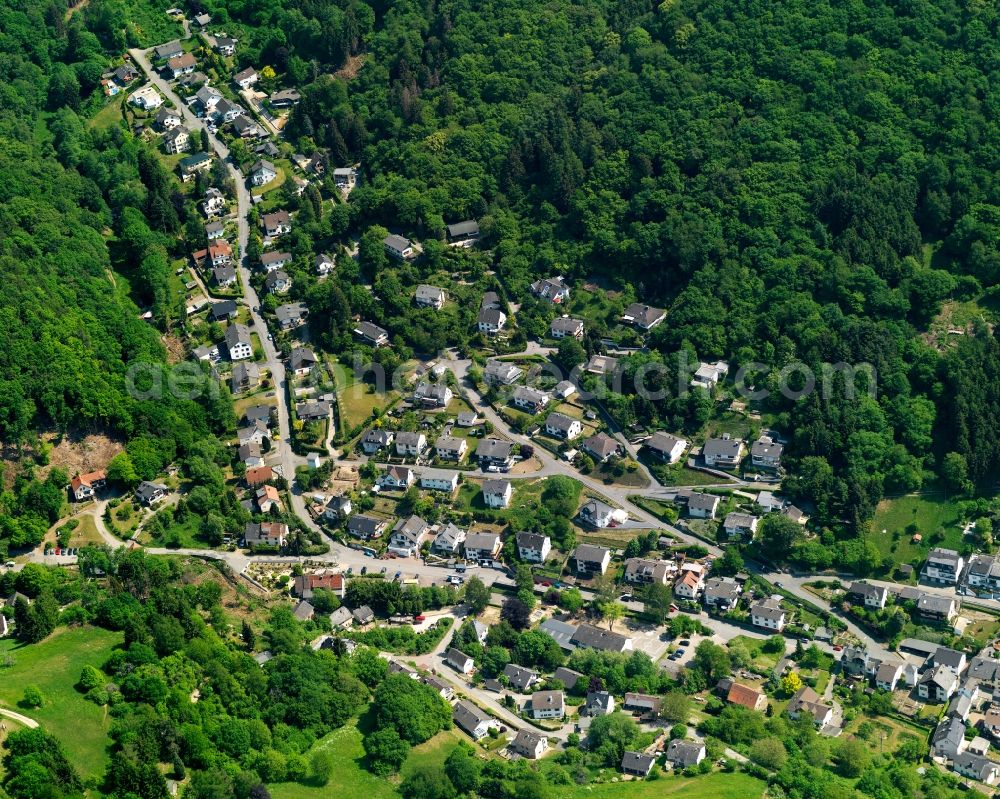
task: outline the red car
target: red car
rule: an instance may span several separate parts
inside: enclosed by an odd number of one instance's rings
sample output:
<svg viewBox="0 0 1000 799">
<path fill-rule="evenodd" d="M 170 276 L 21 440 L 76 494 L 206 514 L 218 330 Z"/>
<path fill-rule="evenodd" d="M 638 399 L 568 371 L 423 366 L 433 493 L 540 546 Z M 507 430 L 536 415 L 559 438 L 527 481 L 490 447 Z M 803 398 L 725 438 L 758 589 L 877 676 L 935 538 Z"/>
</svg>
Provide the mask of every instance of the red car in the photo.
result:
<svg viewBox="0 0 1000 799">
<path fill-rule="evenodd" d="M 422 614 L 414 617 L 414 622 L 422 622 L 426 620 L 426 617 Z"/>
<path fill-rule="evenodd" d="M 835 651 L 842 651 L 843 647 L 840 645 L 835 645 L 831 648 Z"/>
</svg>

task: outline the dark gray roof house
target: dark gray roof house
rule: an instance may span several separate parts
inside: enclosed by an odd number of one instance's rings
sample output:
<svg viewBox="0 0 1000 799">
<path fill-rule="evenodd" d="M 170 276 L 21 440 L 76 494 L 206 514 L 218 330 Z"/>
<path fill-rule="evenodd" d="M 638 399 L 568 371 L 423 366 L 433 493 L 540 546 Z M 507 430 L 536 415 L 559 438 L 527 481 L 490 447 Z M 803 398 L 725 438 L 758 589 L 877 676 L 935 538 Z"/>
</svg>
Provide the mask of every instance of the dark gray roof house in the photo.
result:
<svg viewBox="0 0 1000 799">
<path fill-rule="evenodd" d="M 524 667 L 513 664 L 509 664 L 504 667 L 503 673 L 507 678 L 513 688 L 523 693 L 525 691 L 539 679 L 538 674 L 531 670 Z"/>
<path fill-rule="evenodd" d="M 655 762 L 655 757 L 640 752 L 630 751 L 626 751 L 621 762 L 621 770 L 625 773 L 635 776 L 644 777 L 648 776 Z"/>
</svg>

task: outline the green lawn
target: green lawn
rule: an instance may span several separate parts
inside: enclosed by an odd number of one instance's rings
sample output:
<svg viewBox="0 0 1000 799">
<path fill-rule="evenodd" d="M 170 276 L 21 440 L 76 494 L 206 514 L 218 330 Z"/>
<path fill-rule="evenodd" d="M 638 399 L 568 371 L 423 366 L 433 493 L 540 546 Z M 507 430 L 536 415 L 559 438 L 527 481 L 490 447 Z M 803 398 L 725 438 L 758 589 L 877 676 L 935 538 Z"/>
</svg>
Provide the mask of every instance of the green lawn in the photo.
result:
<svg viewBox="0 0 1000 799">
<path fill-rule="evenodd" d="M 352 430 L 370 419 L 374 408 L 387 409 L 393 404 L 397 396 L 396 392 L 381 393 L 371 389 L 367 384 L 356 383 L 338 392 L 337 396 L 342 423 L 348 431 Z"/>
<path fill-rule="evenodd" d="M 879 505 L 872 525 L 875 543 L 883 555 L 890 555 L 898 563 L 907 563 L 923 560 L 930 549 L 936 545 L 960 550 L 962 543 L 962 533 L 957 502 L 940 497 L 905 496 L 897 499 L 883 501 Z M 912 533 L 906 529 L 913 523 L 923 539 L 918 543 L 912 543 Z M 934 533 L 943 529 L 943 538 L 938 541 Z"/>
<path fill-rule="evenodd" d="M 125 97 L 121 95 L 109 98 L 105 107 L 94 116 L 90 121 L 90 125 L 93 129 L 102 131 L 118 124 L 123 119 L 122 110 L 122 103 Z"/>
<path fill-rule="evenodd" d="M 551 791 L 554 799 L 629 799 L 661 799 L 665 797 L 682 797 L 686 799 L 758 799 L 763 795 L 765 783 L 744 773 L 715 773 L 692 778 L 669 775 L 653 781 L 627 781 L 594 785 L 553 785 Z"/>
<path fill-rule="evenodd" d="M 110 722 L 105 709 L 86 700 L 74 687 L 84 665 L 101 666 L 122 639 L 122 634 L 86 626 L 77 628 L 58 628 L 54 634 L 40 643 L 25 646 L 12 639 L 0 639 L 0 660 L 10 654 L 14 662 L 12 667 L 0 669 L 0 703 L 15 711 L 27 685 L 36 685 L 47 701 L 42 708 L 23 711 L 61 740 L 72 763 L 84 777 L 102 776 L 108 761 L 106 749 L 109 743 L 107 732 Z"/>
<path fill-rule="evenodd" d="M 455 747 L 462 741 L 469 743 L 469 738 L 453 727 L 452 729 L 440 732 L 428 741 L 412 749 L 408 758 L 402 767 L 401 774 L 404 778 L 416 768 L 433 765 L 443 766 L 444 762 Z"/>
</svg>

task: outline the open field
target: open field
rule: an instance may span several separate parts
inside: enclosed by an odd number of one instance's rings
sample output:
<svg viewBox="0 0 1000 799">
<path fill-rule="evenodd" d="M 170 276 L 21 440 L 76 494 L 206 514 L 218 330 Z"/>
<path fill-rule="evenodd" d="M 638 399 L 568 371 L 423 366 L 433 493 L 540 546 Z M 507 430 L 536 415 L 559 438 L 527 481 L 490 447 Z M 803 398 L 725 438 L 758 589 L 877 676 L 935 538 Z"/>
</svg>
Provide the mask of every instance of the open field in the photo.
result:
<svg viewBox="0 0 1000 799">
<path fill-rule="evenodd" d="M 356 383 L 338 392 L 337 399 L 339 404 L 342 422 L 349 431 L 371 419 L 373 408 L 386 409 L 392 405 L 397 397 L 396 392 L 382 393 L 370 389 L 366 384 Z"/>
<path fill-rule="evenodd" d="M 85 626 L 77 628 L 59 628 L 48 638 L 37 644 L 23 646 L 13 639 L 0 639 L 0 659 L 10 655 L 15 663 L 9 668 L 0 669 L 0 703 L 16 711 L 27 685 L 36 685 L 45 697 L 44 707 L 22 711 L 62 741 L 71 762 L 85 778 L 103 775 L 108 759 L 106 751 L 109 741 L 107 735 L 110 724 L 106 709 L 86 700 L 74 687 L 84 665 L 101 666 L 122 639 L 122 635 L 94 627 Z"/>
<path fill-rule="evenodd" d="M 878 505 L 872 527 L 875 532 L 874 541 L 883 555 L 890 555 L 898 563 L 909 563 L 923 560 L 930 549 L 935 546 L 961 549 L 962 531 L 959 525 L 959 514 L 956 502 L 941 497 L 919 496 L 905 496 L 897 499 L 885 500 Z M 920 533 L 922 540 L 915 544 L 912 539 L 914 533 Z M 938 540 L 934 533 L 943 530 L 943 537 Z"/>
<path fill-rule="evenodd" d="M 717 773 L 691 778 L 673 775 L 650 781 L 627 781 L 584 786 L 566 785 L 552 786 L 552 794 L 555 799 L 615 799 L 621 797 L 631 799 L 662 799 L 666 797 L 682 797 L 686 799 L 758 799 L 763 795 L 765 784 L 756 778 L 740 773 Z"/>
</svg>

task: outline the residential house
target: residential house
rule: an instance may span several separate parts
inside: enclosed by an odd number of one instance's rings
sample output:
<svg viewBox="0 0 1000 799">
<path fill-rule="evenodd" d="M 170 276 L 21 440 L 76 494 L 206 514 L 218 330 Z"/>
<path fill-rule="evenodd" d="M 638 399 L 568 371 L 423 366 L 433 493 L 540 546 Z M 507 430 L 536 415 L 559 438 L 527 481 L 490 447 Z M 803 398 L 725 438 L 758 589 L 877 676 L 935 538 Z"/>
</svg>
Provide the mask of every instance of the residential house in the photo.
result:
<svg viewBox="0 0 1000 799">
<path fill-rule="evenodd" d="M 702 447 L 702 454 L 706 466 L 724 469 L 732 469 L 738 467 L 744 454 L 744 446 L 741 440 L 731 438 L 726 434 L 719 438 L 709 438 Z"/>
<path fill-rule="evenodd" d="M 535 672 L 527 668 L 513 664 L 507 664 L 504 668 L 502 673 L 506 676 L 511 687 L 520 693 L 525 693 L 540 680 L 539 675 Z"/>
<path fill-rule="evenodd" d="M 579 680 L 586 677 L 582 673 L 565 667 L 558 667 L 553 674 L 553 679 L 560 681 L 567 690 L 573 691 Z M 611 704 L 611 709 L 607 712 L 613 712 L 614 701 L 612 697 Z"/>
<path fill-rule="evenodd" d="M 755 499 L 755 503 L 764 513 L 780 512 L 784 509 L 786 502 L 778 498 L 770 491 L 760 491 Z"/>
<path fill-rule="evenodd" d="M 271 239 L 291 232 L 292 228 L 292 224 L 290 214 L 286 211 L 282 210 L 271 213 L 262 215 L 261 220 L 266 239 Z"/>
<path fill-rule="evenodd" d="M 622 652 L 632 650 L 633 642 L 631 638 L 587 624 L 581 624 L 572 635 L 570 643 L 578 647 L 598 649 L 604 651 Z"/>
<path fill-rule="evenodd" d="M 495 308 L 501 310 L 506 309 L 506 303 L 502 301 L 499 295 L 493 291 L 486 291 L 481 300 L 480 309 L 487 308 Z"/>
<path fill-rule="evenodd" d="M 810 686 L 803 686 L 793 696 L 786 709 L 789 717 L 794 720 L 803 714 L 811 718 L 816 726 L 821 728 L 830 724 L 833 719 L 833 708 L 822 703 L 820 696 Z"/>
<path fill-rule="evenodd" d="M 217 266 L 212 269 L 212 281 L 218 288 L 230 288 L 236 285 L 238 281 L 235 267 L 227 265 L 225 266 Z"/>
<path fill-rule="evenodd" d="M 588 716 L 595 717 L 613 713 L 616 705 L 615 698 L 610 692 L 603 691 L 588 691 L 583 709 Z M 576 679 L 571 682 L 564 682 L 567 688 L 573 688 L 576 684 Z"/>
<path fill-rule="evenodd" d="M 427 538 L 429 531 L 429 525 L 421 518 L 412 514 L 408 519 L 400 519 L 393 528 L 389 542 L 391 550 L 399 554 L 411 556 L 417 552 Z"/>
<path fill-rule="evenodd" d="M 479 332 L 488 335 L 497 335 L 506 326 L 507 317 L 504 312 L 496 309 L 486 308 L 480 311 L 477 318 L 477 328 Z"/>
<path fill-rule="evenodd" d="M 966 578 L 968 587 L 985 589 L 992 592 L 1000 591 L 1000 561 L 997 557 L 986 554 L 977 553 L 970 556 Z"/>
<path fill-rule="evenodd" d="M 921 574 L 922 579 L 933 582 L 951 585 L 956 585 L 965 565 L 964 558 L 954 550 L 937 547 L 930 551 Z"/>
<path fill-rule="evenodd" d="M 917 600 L 917 612 L 926 619 L 946 623 L 951 621 L 958 613 L 957 604 L 954 598 L 932 594 L 923 594 Z"/>
<path fill-rule="evenodd" d="M 636 557 L 626 559 L 623 577 L 625 582 L 635 585 L 646 585 L 654 583 L 665 585 L 676 570 L 674 562 Z"/>
<path fill-rule="evenodd" d="M 510 750 L 519 755 L 528 759 L 538 759 L 544 754 L 548 747 L 548 739 L 543 735 L 525 730 L 520 730 L 511 742 L 509 746 Z"/>
<path fill-rule="evenodd" d="M 466 559 L 470 561 L 481 562 L 485 561 L 491 562 L 498 558 L 502 547 L 502 542 L 500 536 L 496 534 L 478 533 L 469 533 L 466 538 L 464 546 Z"/>
<path fill-rule="evenodd" d="M 386 330 L 370 322 L 364 321 L 359 323 L 353 332 L 360 338 L 365 341 L 374 346 L 379 347 L 387 345 L 389 341 L 389 336 Z"/>
<path fill-rule="evenodd" d="M 450 493 L 454 492 L 458 486 L 459 474 L 456 470 L 440 469 L 425 469 L 420 472 L 419 479 L 420 488 L 428 490 L 444 491 Z"/>
<path fill-rule="evenodd" d="M 698 599 L 704 587 L 704 580 L 702 572 L 687 570 L 683 570 L 674 585 L 674 595 L 683 599 L 694 600 Z"/>
<path fill-rule="evenodd" d="M 962 720 L 955 717 L 947 717 L 938 723 L 931 737 L 931 751 L 934 756 L 953 759 L 965 750 L 966 742 L 965 737 L 966 725 Z"/>
<path fill-rule="evenodd" d="M 414 392 L 414 399 L 421 404 L 428 407 L 446 407 L 453 398 L 454 395 L 450 387 L 444 383 L 432 383 L 425 381 L 421 381 L 417 386 Z"/>
<path fill-rule="evenodd" d="M 445 660 L 448 664 L 457 671 L 463 674 L 468 674 L 472 672 L 474 668 L 474 662 L 473 658 L 457 649 L 453 647 L 448 650 Z"/>
<path fill-rule="evenodd" d="M 343 574 L 330 572 L 303 574 L 294 578 L 292 589 L 293 595 L 302 599 L 313 599 L 316 590 L 324 590 L 329 591 L 342 599 L 346 590 L 346 580 Z"/>
<path fill-rule="evenodd" d="M 484 481 L 482 489 L 484 505 L 491 508 L 504 509 L 509 506 L 513 493 L 513 488 L 510 481 L 497 479 L 492 479 Z"/>
<path fill-rule="evenodd" d="M 378 479 L 377 484 L 383 489 L 407 490 L 416 480 L 413 470 L 404 466 L 390 466 Z"/>
<path fill-rule="evenodd" d="M 476 456 L 480 465 L 484 470 L 499 471 L 508 471 L 513 461 L 513 446 L 512 442 L 494 438 L 487 438 L 479 441 L 476 450 Z"/>
<path fill-rule="evenodd" d="M 438 437 L 435 443 L 435 449 L 438 459 L 460 461 L 464 458 L 468 448 L 467 439 L 448 435 L 443 435 Z"/>
<path fill-rule="evenodd" d="M 697 492 L 692 492 L 688 499 L 687 505 L 688 515 L 693 518 L 714 519 L 721 499 L 716 495 Z"/>
<path fill-rule="evenodd" d="M 361 443 L 363 451 L 369 455 L 373 454 L 392 445 L 396 436 L 391 430 L 377 429 L 373 429 L 368 431 L 362 439 Z"/>
<path fill-rule="evenodd" d="M 600 354 L 594 354 L 583 367 L 585 372 L 598 375 L 612 375 L 618 370 L 618 359 L 614 357 Z"/>
<path fill-rule="evenodd" d="M 917 684 L 917 693 L 920 698 L 929 701 L 941 703 L 949 700 L 958 687 L 958 676 L 951 670 L 942 666 L 934 666 L 923 673 Z"/>
<path fill-rule="evenodd" d="M 324 507 L 322 515 L 325 520 L 334 523 L 346 518 L 351 514 L 353 506 L 350 496 L 346 494 L 338 494 L 330 497 Z"/>
<path fill-rule="evenodd" d="M 239 323 L 231 323 L 226 331 L 224 338 L 231 362 L 253 358 L 253 353 L 252 342 L 249 329 L 246 326 Z"/>
<path fill-rule="evenodd" d="M 965 653 L 943 646 L 939 646 L 935 651 L 932 657 L 932 665 L 947 668 L 957 675 L 961 675 L 967 665 Z"/>
<path fill-rule="evenodd" d="M 610 563 L 611 551 L 607 548 L 589 544 L 579 544 L 574 552 L 575 570 L 580 576 L 588 576 L 596 574 L 604 575 Z"/>
<path fill-rule="evenodd" d="M 267 184 L 276 179 L 278 172 L 276 167 L 271 161 L 264 159 L 260 159 L 252 165 L 249 173 L 250 181 L 253 186 L 262 186 Z"/>
<path fill-rule="evenodd" d="M 227 57 L 234 55 L 238 40 L 227 37 L 216 37 L 214 46 L 217 52 L 221 55 Z"/>
<path fill-rule="evenodd" d="M 211 114 L 215 107 L 223 98 L 222 94 L 216 89 L 210 86 L 203 86 L 196 92 L 195 97 L 204 115 Z"/>
<path fill-rule="evenodd" d="M 362 626 L 370 623 L 374 621 L 375 617 L 374 611 L 367 605 L 364 605 L 352 611 L 352 615 L 355 623 Z"/>
<path fill-rule="evenodd" d="M 289 367 L 295 376 L 301 377 L 309 374 L 318 362 L 316 357 L 311 349 L 303 347 L 294 347 L 289 357 Z"/>
<path fill-rule="evenodd" d="M 748 709 L 758 711 L 765 711 L 769 702 L 764 692 L 736 682 L 732 682 L 726 694 L 725 698 L 729 703 L 739 705 Z"/>
<path fill-rule="evenodd" d="M 203 13 L 194 16 L 194 22 L 201 28 L 205 28 L 210 24 L 211 20 L 211 16 L 207 14 Z"/>
<path fill-rule="evenodd" d="M 164 498 L 169 492 L 169 488 L 163 484 L 150 481 L 142 481 L 137 488 L 134 495 L 140 504 L 148 506 L 152 506 Z"/>
<path fill-rule="evenodd" d="M 645 443 L 645 447 L 663 462 L 670 464 L 676 464 L 681 458 L 689 445 L 688 441 L 668 433 L 657 431 Z"/>
<path fill-rule="evenodd" d="M 244 534 L 244 543 L 247 547 L 262 546 L 281 548 L 285 545 L 289 530 L 287 524 L 276 522 L 268 522 L 258 523 L 248 522 L 245 527 Z"/>
<path fill-rule="evenodd" d="M 197 153 L 182 158 L 178 163 L 178 169 L 182 182 L 186 183 L 193 179 L 198 172 L 208 171 L 212 164 L 212 157 L 206 153 Z M 217 236 L 213 236 L 208 230 L 208 226 L 205 227 L 210 241 L 214 238 L 219 238 L 223 235 L 221 225 Z"/>
<path fill-rule="evenodd" d="M 903 664 L 899 662 L 888 661 L 880 664 L 876 672 L 875 683 L 877 689 L 890 692 L 894 691 L 902 676 L 903 672 Z"/>
<path fill-rule="evenodd" d="M 727 535 L 731 539 L 744 539 L 751 540 L 755 535 L 760 519 L 752 515 L 738 512 L 731 512 L 724 518 L 723 527 Z"/>
<path fill-rule="evenodd" d="M 781 597 L 776 595 L 757 602 L 751 608 L 751 623 L 755 626 L 779 632 L 783 631 L 786 621 L 786 612 L 781 607 Z"/>
<path fill-rule="evenodd" d="M 404 260 L 413 257 L 415 253 L 412 243 L 410 240 L 402 236 L 394 234 L 389 234 L 384 240 L 384 246 L 387 253 L 392 256 Z"/>
<path fill-rule="evenodd" d="M 131 62 L 127 61 L 124 64 L 116 68 L 112 73 L 113 80 L 121 87 L 125 87 L 139 77 L 140 73 Z"/>
<path fill-rule="evenodd" d="M 289 108 L 297 104 L 301 99 L 301 95 L 297 90 L 289 88 L 272 93 L 269 98 L 270 104 L 275 108 Z"/>
<path fill-rule="evenodd" d="M 595 528 L 602 529 L 611 526 L 615 526 L 618 522 L 618 518 L 621 514 L 613 508 L 600 500 L 592 499 L 585 503 L 579 510 L 579 518 L 585 523 Z"/>
<path fill-rule="evenodd" d="M 568 440 L 572 440 L 578 437 L 582 432 L 582 424 L 580 421 L 560 412 L 552 412 L 547 417 L 545 423 L 545 432 L 551 436 Z"/>
<path fill-rule="evenodd" d="M 645 716 L 654 716 L 660 712 L 661 700 L 659 696 L 631 692 L 627 692 L 624 698 L 623 709 Z"/>
<path fill-rule="evenodd" d="M 579 339 L 584 335 L 584 322 L 579 319 L 564 316 L 554 319 L 550 326 L 550 334 L 552 338 L 561 339 L 569 336 Z"/>
<path fill-rule="evenodd" d="M 457 223 L 451 224 L 446 226 L 446 232 L 449 243 L 453 244 L 473 241 L 479 238 L 480 234 L 479 224 L 474 220 L 467 220 Z"/>
<path fill-rule="evenodd" d="M 553 303 L 558 304 L 563 302 L 569 298 L 570 294 L 570 287 L 562 276 L 558 276 L 550 279 L 541 279 L 531 284 L 531 292 L 538 298 L 547 300 Z"/>
<path fill-rule="evenodd" d="M 95 471 L 75 476 L 71 481 L 70 488 L 76 501 L 81 501 L 95 497 L 97 491 L 105 486 L 106 480 L 106 473 L 102 470 Z"/>
<path fill-rule="evenodd" d="M 618 455 L 620 450 L 620 445 L 618 441 L 605 433 L 601 432 L 582 440 L 582 448 L 593 457 L 596 462 L 600 463 L 604 463 L 612 457 Z"/>
<path fill-rule="evenodd" d="M 780 469 L 783 450 L 783 444 L 774 441 L 770 436 L 763 435 L 750 446 L 751 462 L 754 467 L 773 471 Z"/>
<path fill-rule="evenodd" d="M 454 696 L 454 691 L 450 684 L 439 678 L 431 675 L 427 675 L 421 678 L 421 682 L 435 690 L 445 701 L 450 701 Z"/>
<path fill-rule="evenodd" d="M 259 78 L 258 74 L 254 68 L 250 67 L 243 70 L 237 73 L 233 76 L 233 82 L 242 89 L 247 89 L 256 84 Z"/>
<path fill-rule="evenodd" d="M 182 118 L 179 112 L 172 108 L 162 107 L 157 113 L 154 119 L 154 124 L 162 131 L 167 131 L 182 125 Z"/>
<path fill-rule="evenodd" d="M 424 284 L 420 284 L 415 291 L 415 303 L 421 307 L 431 307 L 439 311 L 443 306 L 446 300 L 446 293 L 442 288 Z"/>
<path fill-rule="evenodd" d="M 563 691 L 555 690 L 544 690 L 533 693 L 528 702 L 528 710 L 534 720 L 547 719 L 562 719 L 565 714 L 565 704 Z"/>
<path fill-rule="evenodd" d="M 704 363 L 700 363 L 699 366 L 690 382 L 691 387 L 701 387 L 711 392 L 721 380 L 725 378 L 729 371 L 729 365 L 725 362 L 719 361 L 714 364 Z"/>
<path fill-rule="evenodd" d="M 945 715 L 957 717 L 966 722 L 972 710 L 974 701 L 973 697 L 968 694 L 960 693 L 956 693 L 951 697 Z"/>
<path fill-rule="evenodd" d="M 249 488 L 257 488 L 273 481 L 275 477 L 272 467 L 264 466 L 262 467 L 255 467 L 247 469 L 244 476 L 244 481 Z"/>
<path fill-rule="evenodd" d="M 549 536 L 541 534 L 528 532 L 520 532 L 514 537 L 520 560 L 526 562 L 543 563 L 551 550 L 551 541 Z"/>
<path fill-rule="evenodd" d="M 468 700 L 459 701 L 454 707 L 453 720 L 456 726 L 468 734 L 473 740 L 477 741 L 485 737 L 490 729 L 498 726 L 496 721 L 487 715 Z"/>
<path fill-rule="evenodd" d="M 550 395 L 532 388 L 524 386 L 519 386 L 514 390 L 512 399 L 515 406 L 532 414 L 537 414 L 548 404 L 551 399 Z"/>
<path fill-rule="evenodd" d="M 700 742 L 677 739 L 673 739 L 668 745 L 666 751 L 666 759 L 675 769 L 686 769 L 697 765 L 706 757 L 706 746 Z"/>
<path fill-rule="evenodd" d="M 335 185 L 339 188 L 352 188 L 356 183 L 358 176 L 358 170 L 352 167 L 338 167 L 333 170 L 333 174 Z"/>
<path fill-rule="evenodd" d="M 163 136 L 163 142 L 166 153 L 171 154 L 179 154 L 188 150 L 190 141 L 190 132 L 184 126 L 177 126 L 167 131 Z"/>
<path fill-rule="evenodd" d="M 888 596 L 888 592 L 886 588 L 868 583 L 864 581 L 855 581 L 850 586 L 847 593 L 852 598 L 862 601 L 866 607 L 880 609 L 884 609 Z"/>
<path fill-rule="evenodd" d="M 308 314 L 308 306 L 303 302 L 293 302 L 284 304 L 277 307 L 275 311 L 275 315 L 279 325 L 282 330 L 291 330 L 299 327 L 305 324 Z"/>
<path fill-rule="evenodd" d="M 183 54 L 184 50 L 179 40 L 173 40 L 173 41 L 154 47 L 154 52 L 157 59 L 166 61 Z"/>
<path fill-rule="evenodd" d="M 622 772 L 631 776 L 643 778 L 648 777 L 656 761 L 655 757 L 641 752 L 631 751 L 624 752 L 620 767 Z"/>
<path fill-rule="evenodd" d="M 276 294 L 282 294 L 290 290 L 292 283 L 292 279 L 285 270 L 280 269 L 268 272 L 264 282 L 264 286 L 269 293 Z"/>
<path fill-rule="evenodd" d="M 334 258 L 328 254 L 323 253 L 316 256 L 315 261 L 315 267 L 317 275 L 321 276 L 329 274 L 334 270 L 335 264 Z"/>
<path fill-rule="evenodd" d="M 425 435 L 419 432 L 400 432 L 396 435 L 395 442 L 396 455 L 403 456 L 418 457 L 422 455 L 427 448 L 427 441 Z"/>
<path fill-rule="evenodd" d="M 238 447 L 238 456 L 247 468 L 259 467 L 264 465 L 264 460 L 260 444 L 255 441 L 250 441 Z"/>
<path fill-rule="evenodd" d="M 129 103 L 146 111 L 150 111 L 160 107 L 163 103 L 163 99 L 152 85 L 146 85 L 135 92 L 129 97 Z"/>
<path fill-rule="evenodd" d="M 576 387 L 570 380 L 563 380 L 556 384 L 554 391 L 555 396 L 561 399 L 566 399 L 577 391 Z"/>
<path fill-rule="evenodd" d="M 193 73 L 198 62 L 192 53 L 184 53 L 168 60 L 166 69 L 174 80 L 183 75 Z"/>
<path fill-rule="evenodd" d="M 296 415 L 300 421 L 306 422 L 315 421 L 324 421 L 328 420 L 332 407 L 331 402 L 327 400 L 321 400 L 317 401 L 308 401 L 296 404 Z"/>
<path fill-rule="evenodd" d="M 437 534 L 431 547 L 432 551 L 439 555 L 454 556 L 466 540 L 467 532 L 451 523 L 449 523 Z"/>
<path fill-rule="evenodd" d="M 240 446 L 253 442 L 259 445 L 266 439 L 270 439 L 270 432 L 268 426 L 262 421 L 257 420 L 244 427 L 238 428 L 238 442 Z M 238 365 L 243 367 L 243 364 Z"/>
<path fill-rule="evenodd" d="M 552 637 L 559 644 L 562 649 L 571 651 L 577 647 L 577 643 L 573 642 L 578 631 L 578 627 L 572 624 L 556 619 L 547 619 L 539 624 L 538 630 Z"/>
<path fill-rule="evenodd" d="M 358 514 L 353 516 L 349 519 L 347 527 L 348 533 L 358 538 L 365 540 L 375 539 L 380 537 L 384 534 L 388 527 L 388 521 L 383 519 L 363 514 Z"/>
<path fill-rule="evenodd" d="M 665 319 L 666 313 L 664 309 L 654 307 L 641 303 L 633 303 L 625 309 L 622 319 L 626 324 L 630 324 L 642 330 L 650 330 L 657 326 Z"/>
<path fill-rule="evenodd" d="M 281 251 L 269 251 L 261 254 L 260 259 L 260 264 L 262 269 L 269 274 L 286 266 L 292 262 L 293 258 L 291 252 Z"/>
<path fill-rule="evenodd" d="M 731 610 L 736 607 L 742 592 L 742 585 L 731 577 L 716 577 L 706 580 L 703 592 L 703 601 L 706 606 L 724 612 Z"/>
<path fill-rule="evenodd" d="M 458 414 L 456 422 L 459 427 L 468 428 L 478 425 L 480 421 L 478 413 L 474 411 L 463 411 Z"/>
<path fill-rule="evenodd" d="M 490 360 L 487 364 L 484 370 L 483 375 L 485 382 L 490 385 L 510 385 L 517 381 L 523 374 L 523 370 L 511 363 L 494 360 Z"/>
<path fill-rule="evenodd" d="M 1000 777 L 1000 764 L 988 758 L 971 752 L 967 751 L 958 753 L 953 759 L 953 767 L 956 773 L 969 778 L 974 779 L 991 786 L 995 785 Z"/>
<path fill-rule="evenodd" d="M 262 513 L 269 513 L 273 508 L 281 509 L 282 505 L 279 492 L 273 485 L 264 485 L 255 491 L 255 499 L 258 510 Z"/>
</svg>

